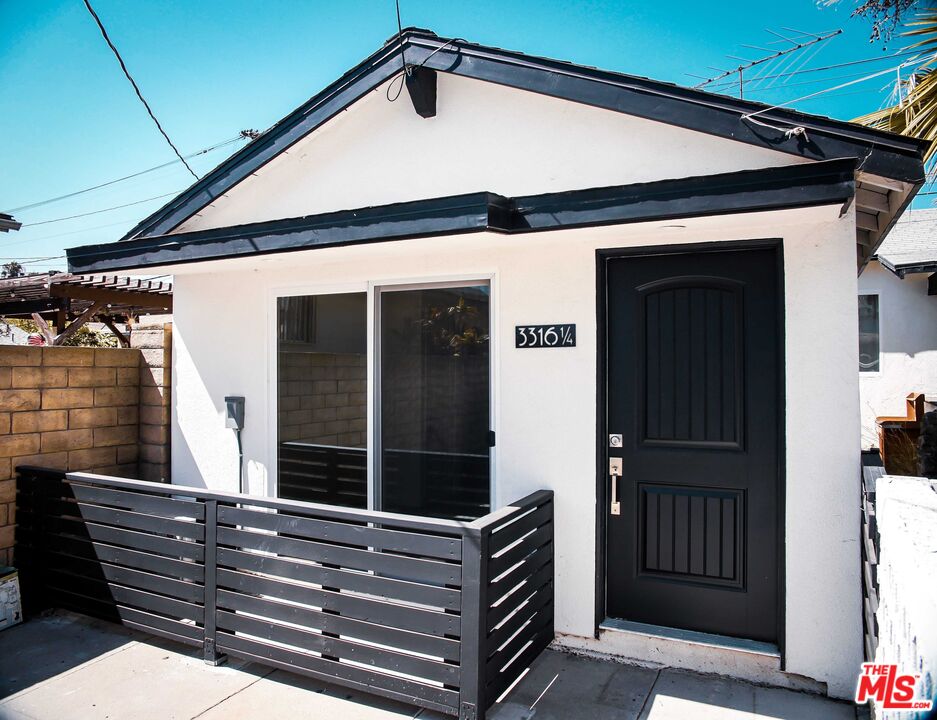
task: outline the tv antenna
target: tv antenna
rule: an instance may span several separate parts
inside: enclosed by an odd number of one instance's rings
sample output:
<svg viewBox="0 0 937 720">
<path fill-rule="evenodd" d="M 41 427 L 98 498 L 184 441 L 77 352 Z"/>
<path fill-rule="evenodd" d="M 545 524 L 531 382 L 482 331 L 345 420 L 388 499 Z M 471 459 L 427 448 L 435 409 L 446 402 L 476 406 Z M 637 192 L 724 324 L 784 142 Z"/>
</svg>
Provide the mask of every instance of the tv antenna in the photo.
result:
<svg viewBox="0 0 937 720">
<path fill-rule="evenodd" d="M 710 78 L 706 78 L 686 73 L 703 81 L 693 86 L 696 89 L 702 89 L 713 83 L 738 75 L 738 84 L 739 98 L 744 98 L 744 90 L 746 79 L 746 73 L 756 67 L 775 61 L 786 62 L 781 59 L 828 40 L 842 33 L 841 29 L 821 34 L 809 33 L 789 28 L 781 28 L 786 34 L 767 29 L 765 31 L 779 38 L 768 44 L 778 44 L 783 43 L 789 46 L 774 51 L 770 49 L 753 45 L 741 45 L 745 47 L 771 53 L 770 54 L 754 60 L 730 55 L 726 57 L 740 62 L 737 68 L 725 70 L 720 68 L 710 68 L 720 73 Z"/>
</svg>

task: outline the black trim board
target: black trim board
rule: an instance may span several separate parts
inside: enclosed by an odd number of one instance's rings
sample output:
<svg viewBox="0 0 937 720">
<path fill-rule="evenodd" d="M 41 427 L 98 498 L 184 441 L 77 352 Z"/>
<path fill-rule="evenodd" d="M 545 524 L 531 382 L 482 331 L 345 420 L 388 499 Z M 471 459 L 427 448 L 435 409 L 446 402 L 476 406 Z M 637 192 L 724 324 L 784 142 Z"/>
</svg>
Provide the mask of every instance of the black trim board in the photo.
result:
<svg viewBox="0 0 937 720">
<path fill-rule="evenodd" d="M 777 263 L 779 303 L 779 327 L 778 422 L 779 443 L 778 450 L 778 554 L 778 645 L 782 670 L 786 670 L 786 520 L 787 516 L 786 497 L 786 347 L 784 261 L 783 240 L 778 238 L 756 238 L 747 240 L 692 243 L 678 246 L 665 245 L 624 248 L 599 249 L 595 251 L 596 263 L 596 487 L 595 559 L 594 637 L 599 638 L 601 624 L 606 620 L 606 532 L 609 483 L 607 469 L 607 394 L 608 372 L 607 338 L 607 263 L 609 259 L 655 255 L 674 255 L 703 252 L 735 252 L 756 249 L 774 249 Z"/>
<path fill-rule="evenodd" d="M 430 31 L 409 28 L 315 96 L 133 228 L 123 239 L 162 235 L 170 231 L 316 128 L 401 71 L 403 55 L 408 64 L 494 83 L 652 120 L 814 160 L 848 157 L 862 158 L 862 171 L 918 185 L 924 180 L 922 156 L 929 143 L 831 119 L 810 115 L 661 82 L 436 36 Z M 776 130 L 741 119 L 744 115 L 759 111 L 759 121 L 783 126 Z M 787 135 L 785 128 L 804 127 L 807 135 Z"/>
<path fill-rule="evenodd" d="M 843 203 L 855 194 L 855 159 L 838 160 L 631 185 L 509 198 L 483 192 L 200 231 L 73 248 L 66 250 L 70 272 L 88 273 L 142 268 L 291 251 L 486 231 L 510 234 L 803 207 Z"/>
<path fill-rule="evenodd" d="M 937 272 L 937 260 L 908 263 L 893 263 L 880 256 L 874 256 L 874 259 L 878 261 L 881 265 L 901 279 L 904 279 L 906 275 L 918 273 L 930 273 Z"/>
</svg>

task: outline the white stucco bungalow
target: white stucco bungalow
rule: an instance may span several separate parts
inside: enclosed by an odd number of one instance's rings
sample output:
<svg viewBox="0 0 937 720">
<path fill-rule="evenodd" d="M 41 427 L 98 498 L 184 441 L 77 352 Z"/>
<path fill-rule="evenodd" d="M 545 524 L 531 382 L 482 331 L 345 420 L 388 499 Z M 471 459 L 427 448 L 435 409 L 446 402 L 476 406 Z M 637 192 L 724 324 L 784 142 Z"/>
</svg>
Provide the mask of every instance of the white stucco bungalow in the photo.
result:
<svg viewBox="0 0 937 720">
<path fill-rule="evenodd" d="M 402 33 L 138 225 L 122 241 L 68 250 L 70 271 L 174 275 L 174 372 L 172 380 L 172 475 L 176 483 L 336 504 L 459 518 L 474 518 L 542 487 L 555 491 L 555 627 L 560 645 L 849 697 L 862 659 L 858 498 L 860 450 L 856 312 L 857 275 L 923 181 L 923 143 L 853 125 L 649 80 L 469 43 L 410 28 Z M 224 419 L 228 396 L 245 397 L 242 480 L 236 439 Z"/>
</svg>

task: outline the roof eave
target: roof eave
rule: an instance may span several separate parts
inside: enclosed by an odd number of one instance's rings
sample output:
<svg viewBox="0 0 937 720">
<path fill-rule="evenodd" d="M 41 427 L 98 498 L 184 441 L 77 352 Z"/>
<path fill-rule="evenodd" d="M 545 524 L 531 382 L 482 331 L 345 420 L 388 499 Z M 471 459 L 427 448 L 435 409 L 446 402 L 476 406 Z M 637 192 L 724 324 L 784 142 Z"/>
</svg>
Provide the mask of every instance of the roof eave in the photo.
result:
<svg viewBox="0 0 937 720">
<path fill-rule="evenodd" d="M 515 234 L 696 217 L 844 204 L 855 196 L 855 160 L 847 159 L 628 185 L 508 198 L 486 192 L 409 202 L 237 226 L 73 248 L 66 251 L 70 271 L 85 273 L 147 268 L 321 248 L 479 232 Z"/>
<path fill-rule="evenodd" d="M 860 170 L 918 186 L 923 180 L 923 154 L 929 143 L 832 119 L 808 115 L 651 80 L 439 37 L 429 31 L 410 29 L 384 46 L 136 226 L 123 239 L 129 239 L 167 234 L 230 188 L 402 69 L 401 56 L 405 53 L 408 64 L 423 64 L 435 70 L 495 83 L 670 124 L 819 161 L 845 157 L 862 158 Z M 743 120 L 743 116 L 758 112 L 760 122 L 779 126 L 775 129 Z M 804 127 L 805 134 L 787 133 L 791 127 Z"/>
<path fill-rule="evenodd" d="M 910 274 L 920 274 L 937 272 L 937 260 L 902 263 L 894 263 L 890 261 L 885 257 L 877 255 L 874 258 L 885 268 L 901 279 L 903 279 Z"/>
</svg>

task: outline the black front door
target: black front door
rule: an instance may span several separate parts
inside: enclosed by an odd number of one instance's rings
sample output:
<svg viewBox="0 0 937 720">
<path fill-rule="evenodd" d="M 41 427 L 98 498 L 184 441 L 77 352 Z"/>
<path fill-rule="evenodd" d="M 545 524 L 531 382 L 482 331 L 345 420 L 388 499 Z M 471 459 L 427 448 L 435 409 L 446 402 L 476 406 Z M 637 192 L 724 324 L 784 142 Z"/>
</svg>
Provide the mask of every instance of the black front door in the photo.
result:
<svg viewBox="0 0 937 720">
<path fill-rule="evenodd" d="M 778 635 L 779 490 L 780 480 L 779 427 L 780 347 L 778 251 L 764 248 L 617 257 L 607 259 L 607 423 L 609 459 L 621 458 L 622 476 L 607 478 L 606 615 L 632 621 L 776 643 Z M 612 507 L 612 482 L 616 483 L 620 507 Z"/>
</svg>

